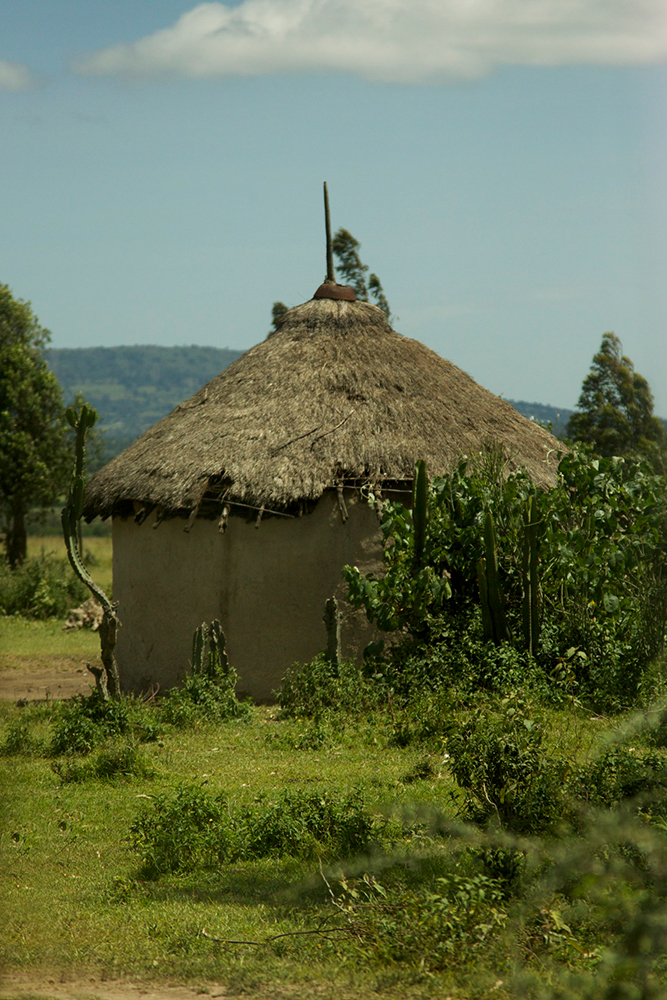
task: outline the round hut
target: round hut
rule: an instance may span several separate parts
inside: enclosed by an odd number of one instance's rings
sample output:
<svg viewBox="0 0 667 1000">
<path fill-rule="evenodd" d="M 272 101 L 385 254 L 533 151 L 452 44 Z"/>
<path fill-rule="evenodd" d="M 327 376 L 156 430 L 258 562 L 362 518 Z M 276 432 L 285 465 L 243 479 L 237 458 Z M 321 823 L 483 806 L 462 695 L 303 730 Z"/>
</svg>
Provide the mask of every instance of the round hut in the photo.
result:
<svg viewBox="0 0 667 1000">
<path fill-rule="evenodd" d="M 521 416 L 511 405 L 482 388 L 470 376 L 422 344 L 393 331 L 380 308 L 354 299 L 352 290 L 329 282 L 319 288 L 313 299 L 286 312 L 277 330 L 165 417 L 93 477 L 87 486 L 84 516 L 113 517 L 113 590 L 122 624 L 118 634 L 117 654 L 123 687 L 136 690 L 158 682 L 163 690 L 178 682 L 188 668 L 193 630 L 200 622 L 219 618 L 225 631 L 230 659 L 240 674 L 240 689 L 259 700 L 270 700 L 288 666 L 307 660 L 325 647 L 324 605 L 333 594 L 344 603 L 343 565 L 354 564 L 364 571 L 380 570 L 382 550 L 377 512 L 362 499 L 361 488 L 370 483 L 384 496 L 410 500 L 415 460 L 425 458 L 430 476 L 448 472 L 463 454 L 472 455 L 492 443 L 502 446 L 513 467 L 523 467 L 538 485 L 553 485 L 559 444 L 546 430 Z M 370 636 L 365 616 L 348 608 L 342 620 L 342 654 L 359 655 Z"/>
</svg>

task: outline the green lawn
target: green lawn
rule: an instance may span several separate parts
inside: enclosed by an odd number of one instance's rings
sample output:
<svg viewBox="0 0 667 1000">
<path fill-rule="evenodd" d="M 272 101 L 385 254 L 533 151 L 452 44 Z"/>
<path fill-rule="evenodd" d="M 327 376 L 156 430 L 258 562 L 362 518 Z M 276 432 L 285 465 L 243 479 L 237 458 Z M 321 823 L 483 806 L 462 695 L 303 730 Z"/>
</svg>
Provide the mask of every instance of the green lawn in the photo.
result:
<svg viewBox="0 0 667 1000">
<path fill-rule="evenodd" d="M 8 617 L 0 616 L 0 669 L 4 666 L 21 666 L 27 662 L 47 664 L 54 659 L 65 658 L 90 658 L 96 656 L 99 651 L 99 638 L 96 632 L 86 629 L 71 631 L 63 631 L 63 621 L 54 619 L 42 620 L 34 620 L 13 616 Z"/>
<path fill-rule="evenodd" d="M 422 975 L 414 963 L 369 963 L 353 937 L 295 933 L 316 929 L 324 918 L 345 923 L 331 899 L 316 858 L 274 857 L 232 863 L 146 880 L 140 876 L 139 856 L 131 847 L 130 826 L 139 810 L 161 793 L 192 784 L 208 792 L 226 792 L 229 810 L 283 793 L 316 790 L 337 797 L 358 789 L 373 814 L 382 817 L 397 808 L 425 815 L 424 823 L 401 832 L 396 825 L 382 851 L 408 859 L 403 878 L 416 878 L 427 864 L 435 886 L 440 857 L 448 857 L 448 840 L 428 835 L 428 816 L 434 812 L 453 819 L 461 800 L 443 752 L 436 747 L 391 745 L 392 720 L 384 713 L 320 732 L 311 720 L 281 721 L 276 708 L 254 707 L 249 721 L 204 726 L 185 732 L 164 727 L 159 741 L 141 747 L 152 776 L 62 783 L 45 756 L 0 756 L 0 781 L 3 792 L 0 879 L 0 896 L 3 900 L 3 930 L 0 963 L 9 971 L 33 971 L 36 976 L 84 976 L 189 982 L 204 988 L 210 982 L 224 982 L 230 990 L 264 996 L 263 987 L 282 988 L 281 996 L 308 997 L 516 996 L 496 984 L 509 971 L 487 966 L 473 978 L 455 969 Z M 552 714 L 552 743 L 587 760 L 606 740 L 611 724 L 576 710 Z M 28 718 L 35 737 L 49 737 L 49 705 L 20 710 L 7 704 L 0 706 L 0 742 L 6 738 L 11 722 Z M 393 865 L 379 857 L 325 864 L 324 874 L 335 888 L 343 868 L 356 875 L 369 870 L 382 882 Z M 271 943 L 261 944 L 276 933 L 289 935 Z M 222 944 L 213 938 L 260 944 Z M 320 740 L 322 744 L 310 749 L 294 749 Z"/>
<path fill-rule="evenodd" d="M 88 534 L 84 525 L 84 557 L 93 556 L 86 559 L 86 565 L 94 580 L 110 595 L 112 590 L 112 541 L 110 536 L 96 536 Z M 36 557 L 40 555 L 53 553 L 60 558 L 66 559 L 65 547 L 61 536 L 53 535 L 29 535 L 28 540 L 28 557 Z"/>
</svg>

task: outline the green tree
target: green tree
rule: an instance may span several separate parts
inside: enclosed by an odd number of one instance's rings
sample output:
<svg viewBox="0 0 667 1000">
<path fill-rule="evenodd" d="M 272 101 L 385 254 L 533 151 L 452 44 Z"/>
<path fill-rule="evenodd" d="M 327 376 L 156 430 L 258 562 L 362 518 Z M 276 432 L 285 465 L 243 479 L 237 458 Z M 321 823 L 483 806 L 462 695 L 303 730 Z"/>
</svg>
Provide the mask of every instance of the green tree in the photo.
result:
<svg viewBox="0 0 667 1000">
<path fill-rule="evenodd" d="M 283 317 L 287 312 L 289 307 L 280 301 L 273 302 L 272 313 L 272 328 L 271 333 L 275 332 L 278 328 L 281 322 Z"/>
<path fill-rule="evenodd" d="M 603 335 L 600 350 L 594 356 L 590 371 L 583 383 L 577 411 L 572 415 L 567 426 L 567 434 L 571 439 L 589 444 L 601 457 L 622 456 L 636 456 L 648 459 L 656 470 L 663 473 L 667 470 L 667 433 L 663 424 L 653 413 L 653 397 L 647 380 L 635 371 L 632 361 L 622 353 L 622 343 L 615 334 L 608 332 Z"/>
<path fill-rule="evenodd" d="M 339 228 L 334 236 L 333 241 L 333 250 L 336 257 L 338 270 L 347 283 L 354 289 L 357 299 L 367 302 L 371 300 L 384 312 L 388 322 L 391 322 L 391 312 L 380 281 L 376 274 L 372 273 L 366 279 L 366 274 L 369 270 L 367 265 L 363 264 L 359 255 L 360 243 L 351 233 L 343 228 Z"/>
<path fill-rule="evenodd" d="M 29 304 L 14 298 L 8 286 L 0 284 L 0 516 L 4 529 L 7 558 L 12 568 L 21 563 L 26 557 L 26 515 L 31 508 L 51 505 L 62 491 L 67 479 L 70 462 L 70 448 L 66 428 L 61 388 L 55 376 L 47 366 L 44 350 L 50 339 L 50 333 L 40 325 Z"/>
</svg>

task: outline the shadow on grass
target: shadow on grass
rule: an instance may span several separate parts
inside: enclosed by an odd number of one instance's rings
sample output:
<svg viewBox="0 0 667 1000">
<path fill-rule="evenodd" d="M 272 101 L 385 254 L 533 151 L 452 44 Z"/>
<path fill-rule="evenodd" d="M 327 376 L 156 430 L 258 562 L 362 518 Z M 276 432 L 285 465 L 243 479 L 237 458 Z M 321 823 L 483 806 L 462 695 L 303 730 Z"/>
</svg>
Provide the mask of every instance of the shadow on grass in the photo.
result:
<svg viewBox="0 0 667 1000">
<path fill-rule="evenodd" d="M 259 904 L 278 905 L 301 903 L 306 906 L 324 902 L 328 897 L 328 890 L 316 866 L 292 859 L 267 858 L 259 862 L 231 865 L 217 871 L 199 869 L 191 873 L 163 875 L 156 879 L 145 879 L 138 870 L 129 878 L 114 880 L 104 893 L 110 903 L 126 903 L 136 900 L 146 903 L 172 903 L 180 902 L 228 904 L 255 906 Z"/>
</svg>

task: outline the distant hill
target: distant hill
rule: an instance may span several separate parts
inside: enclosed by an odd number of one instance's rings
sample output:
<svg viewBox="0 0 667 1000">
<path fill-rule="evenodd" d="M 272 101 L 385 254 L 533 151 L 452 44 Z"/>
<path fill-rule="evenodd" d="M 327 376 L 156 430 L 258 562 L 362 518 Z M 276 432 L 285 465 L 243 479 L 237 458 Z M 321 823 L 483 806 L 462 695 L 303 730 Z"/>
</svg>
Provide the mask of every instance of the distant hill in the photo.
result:
<svg viewBox="0 0 667 1000">
<path fill-rule="evenodd" d="M 550 425 L 551 432 L 558 437 L 565 436 L 567 422 L 574 411 L 570 409 L 560 408 L 534 402 L 507 400 L 522 415 L 543 425 Z"/>
<path fill-rule="evenodd" d="M 180 347 L 149 346 L 133 346 L 62 349 L 53 349 L 47 352 L 48 363 L 62 385 L 66 402 L 71 402 L 76 392 L 81 392 L 89 403 L 97 409 L 101 420 L 100 426 L 105 433 L 105 459 L 109 460 L 151 426 L 242 355 L 241 351 L 198 346 Z"/>
<path fill-rule="evenodd" d="M 105 438 L 104 460 L 108 461 L 131 443 L 142 433 L 242 355 L 241 351 L 198 346 L 180 347 L 164 347 L 152 345 L 63 349 L 51 349 L 47 355 L 48 363 L 62 385 L 66 402 L 71 402 L 76 392 L 81 392 L 98 411 Z M 564 435 L 567 421 L 573 411 L 538 403 L 507 400 L 524 416 L 544 424 L 551 424 L 554 435 Z"/>
</svg>

